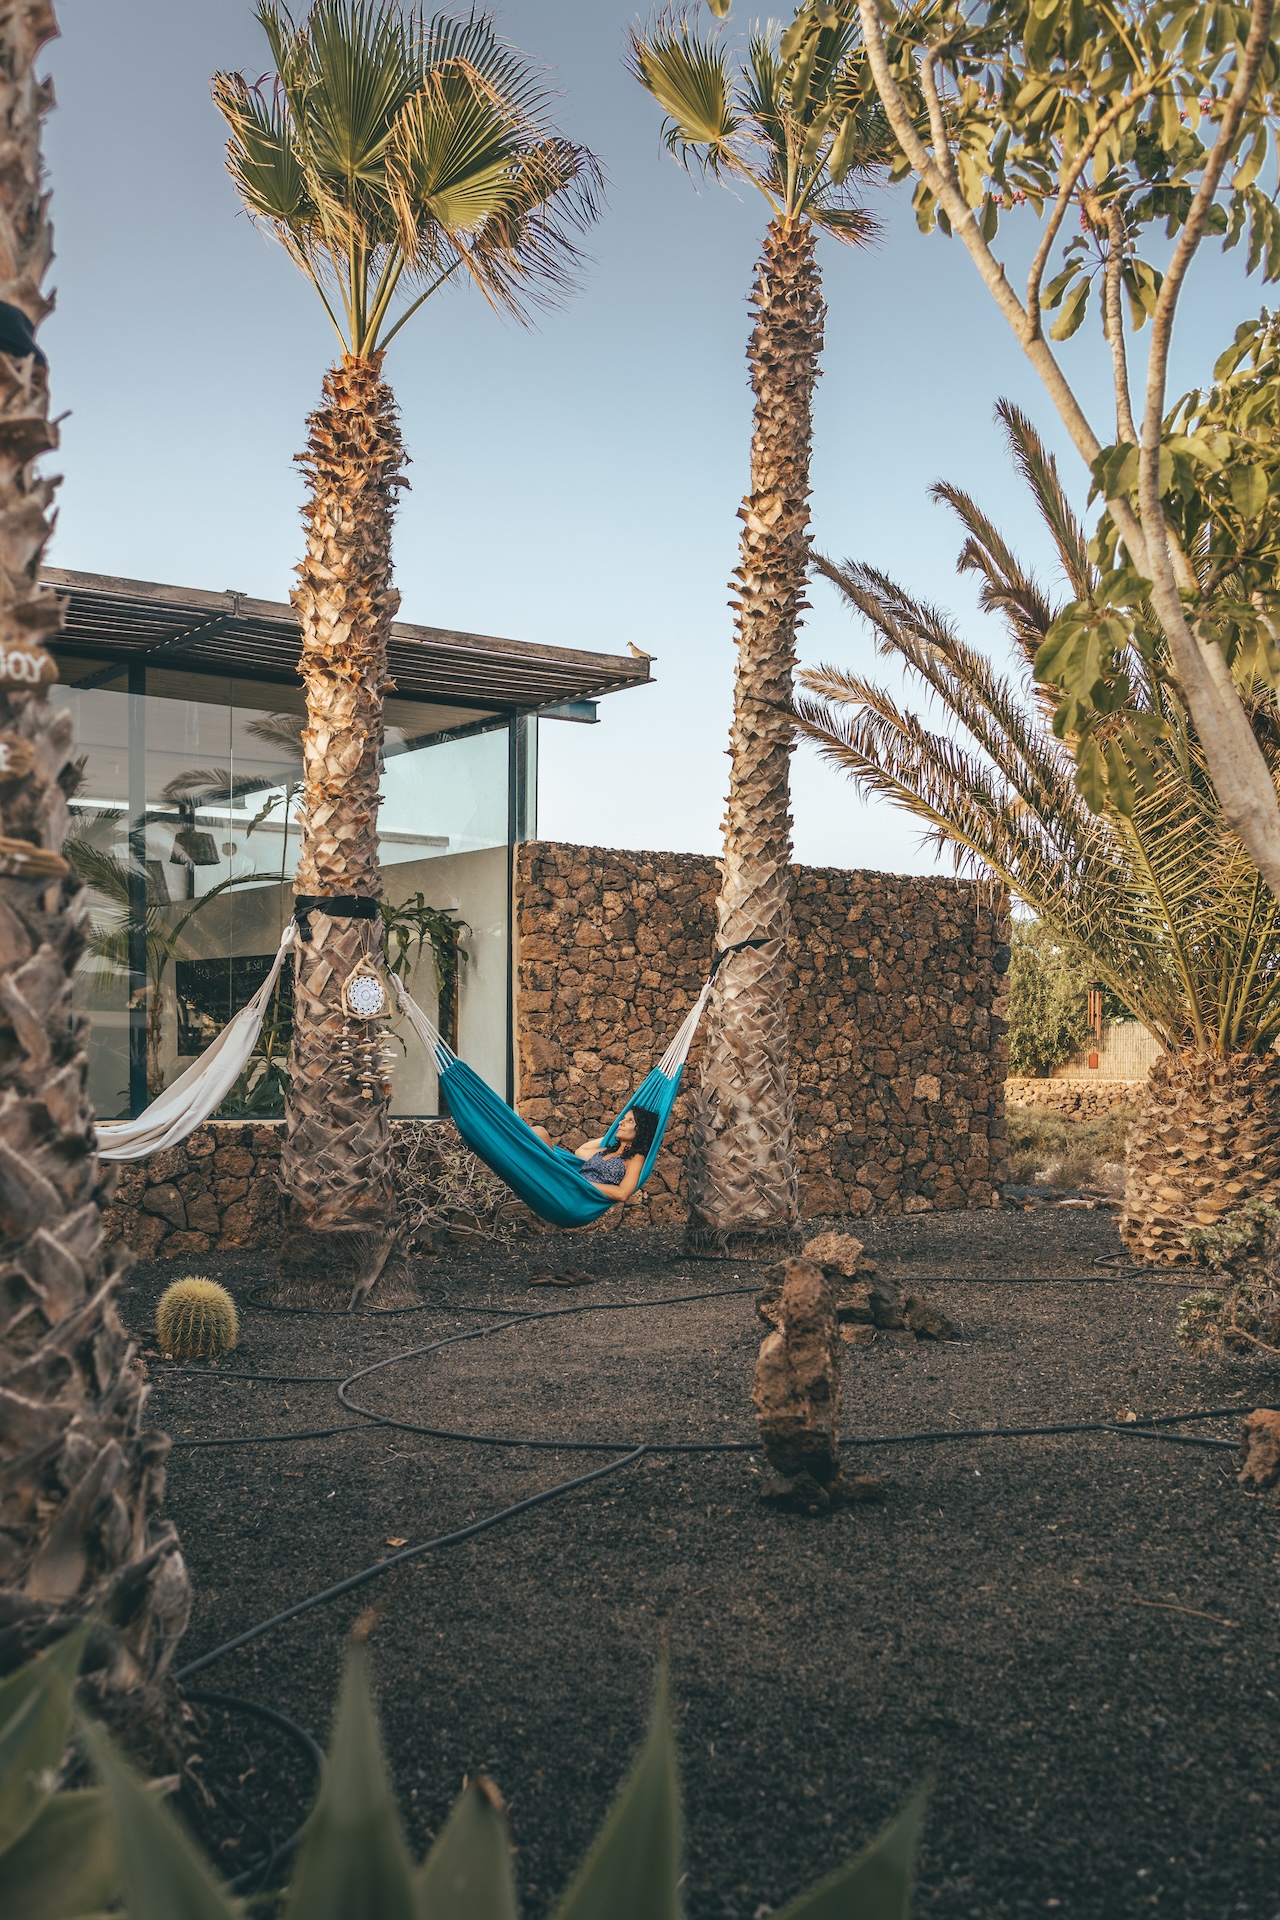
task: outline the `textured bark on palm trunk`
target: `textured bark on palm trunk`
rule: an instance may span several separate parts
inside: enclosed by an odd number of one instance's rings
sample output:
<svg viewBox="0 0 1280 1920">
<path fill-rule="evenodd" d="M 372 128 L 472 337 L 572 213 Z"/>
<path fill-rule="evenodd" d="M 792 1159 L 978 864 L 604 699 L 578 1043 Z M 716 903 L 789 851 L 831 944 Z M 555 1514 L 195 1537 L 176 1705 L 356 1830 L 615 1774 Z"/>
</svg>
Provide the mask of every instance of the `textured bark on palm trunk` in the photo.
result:
<svg viewBox="0 0 1280 1920">
<path fill-rule="evenodd" d="M 377 837 L 389 630 L 400 600 L 391 583 L 391 533 L 403 454 L 394 400 L 377 358 L 345 358 L 326 375 L 322 405 L 309 420 L 308 449 L 299 461 L 308 475 L 307 551 L 292 598 L 302 626 L 301 674 L 307 690 L 302 835 L 296 882 L 298 894 L 379 899 L 382 892 Z M 361 958 L 379 952 L 379 923 L 315 912 L 310 915 L 311 935 L 298 949 L 293 1038 L 281 1174 L 289 1224 L 311 1234 L 354 1228 L 388 1229 L 394 1205 L 388 1149 L 387 1097 L 377 1085 L 368 1098 L 339 1053 L 344 1023 L 341 986 Z"/>
<path fill-rule="evenodd" d="M 747 352 L 755 401 L 750 491 L 739 513 L 744 525 L 735 577 L 738 645 L 718 929 L 721 946 L 756 938 L 768 944 L 735 956 L 720 972 L 706 1018 L 704 1050 L 692 1131 L 686 1247 L 694 1253 L 727 1253 L 784 1246 L 793 1238 L 798 1211 L 793 1135 L 794 1107 L 787 1011 L 792 879 L 789 771 L 793 740 L 790 716 L 797 624 L 805 601 L 812 400 L 823 336 L 824 307 L 810 224 L 775 220 L 767 232 L 753 292 L 755 322 Z"/>
<path fill-rule="evenodd" d="M 48 419 L 48 381 L 34 358 L 0 358 L 0 761 L 30 770 L 0 780 L 0 1049 L 0 1674 L 86 1618 L 94 1618 L 88 1683 L 104 1711 L 135 1742 L 167 1741 L 168 1709 L 162 1683 L 189 1612 L 188 1582 L 175 1531 L 160 1515 L 168 1437 L 141 1429 L 146 1391 L 113 1301 L 130 1256 L 103 1250 L 101 1209 L 112 1185 L 97 1159 L 87 1088 L 87 1024 L 71 1010 L 71 979 L 87 935 L 87 895 L 60 858 L 73 749 L 70 717 L 51 708 L 46 687 L 18 679 L 17 660 L 44 661 L 42 680 L 55 677 L 40 642 L 62 624 L 60 603 L 37 583 L 54 483 L 37 477 L 33 463 L 58 443 Z M 39 127 L 50 96 L 34 79 L 35 56 L 56 29 L 50 6 L 0 3 L 0 294 L 37 322 L 49 308 L 40 286 L 52 247 L 40 178 Z"/>
<path fill-rule="evenodd" d="M 1254 1198 L 1280 1201 L 1280 1054 L 1217 1056 L 1193 1053 L 1162 1054 L 1153 1066 L 1139 1111 L 1130 1129 L 1126 1152 L 1126 1187 L 1120 1230 L 1127 1249 L 1146 1261 L 1169 1265 L 1190 1259 L 1185 1238 L 1188 1228 L 1210 1225 Z"/>
</svg>

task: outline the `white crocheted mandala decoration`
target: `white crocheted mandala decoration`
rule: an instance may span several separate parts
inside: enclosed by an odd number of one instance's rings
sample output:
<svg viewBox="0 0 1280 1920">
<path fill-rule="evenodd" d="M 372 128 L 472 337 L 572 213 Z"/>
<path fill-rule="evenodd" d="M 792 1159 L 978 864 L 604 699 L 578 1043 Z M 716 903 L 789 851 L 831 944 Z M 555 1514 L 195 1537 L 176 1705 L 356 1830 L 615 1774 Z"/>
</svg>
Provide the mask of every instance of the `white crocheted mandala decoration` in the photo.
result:
<svg viewBox="0 0 1280 1920">
<path fill-rule="evenodd" d="M 348 980 L 344 992 L 344 997 L 349 1011 L 358 1018 L 371 1019 L 381 1015 L 387 1010 L 387 997 L 382 981 L 370 973 L 358 973 Z"/>
</svg>

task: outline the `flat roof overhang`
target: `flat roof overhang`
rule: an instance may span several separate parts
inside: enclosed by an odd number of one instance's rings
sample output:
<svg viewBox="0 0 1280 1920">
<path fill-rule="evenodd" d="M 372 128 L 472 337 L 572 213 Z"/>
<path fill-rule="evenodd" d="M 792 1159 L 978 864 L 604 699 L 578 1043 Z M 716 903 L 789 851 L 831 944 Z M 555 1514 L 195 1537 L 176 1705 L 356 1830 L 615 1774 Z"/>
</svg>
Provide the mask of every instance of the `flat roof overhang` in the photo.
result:
<svg viewBox="0 0 1280 1920">
<path fill-rule="evenodd" d="M 103 667 L 144 660 L 171 667 L 298 687 L 299 628 L 292 606 L 228 592 L 219 593 L 47 567 L 40 579 L 61 592 L 66 608 L 64 628 L 47 643 L 62 666 L 63 685 L 105 684 Z M 387 659 L 398 697 L 452 707 L 518 713 L 588 699 L 650 682 L 648 659 L 544 646 L 396 621 L 392 626 Z"/>
</svg>

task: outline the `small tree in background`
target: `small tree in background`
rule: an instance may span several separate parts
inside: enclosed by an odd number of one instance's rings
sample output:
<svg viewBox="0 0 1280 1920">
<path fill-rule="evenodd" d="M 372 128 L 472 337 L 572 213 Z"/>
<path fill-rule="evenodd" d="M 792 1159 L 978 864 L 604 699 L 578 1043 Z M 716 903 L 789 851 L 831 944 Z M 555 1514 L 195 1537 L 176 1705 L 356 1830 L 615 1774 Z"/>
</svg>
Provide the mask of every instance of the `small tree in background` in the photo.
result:
<svg viewBox="0 0 1280 1920">
<path fill-rule="evenodd" d="M 385 1091 L 361 1086 L 340 1053 L 343 983 L 359 962 L 380 950 L 378 833 L 387 637 L 400 601 L 392 583 L 391 534 L 404 457 L 394 396 L 382 376 L 384 353 L 401 329 L 450 279 L 471 280 L 491 306 L 518 317 L 562 288 L 577 259 L 572 234 L 595 217 L 599 171 L 594 158 L 551 126 L 546 93 L 526 59 L 506 47 L 481 13 L 460 22 L 407 11 L 391 0 L 318 0 L 301 24 L 283 6 L 264 0 L 258 11 L 276 70 L 264 81 L 224 72 L 213 80 L 214 97 L 231 129 L 226 161 L 246 209 L 273 232 L 316 291 L 341 343 L 299 463 L 307 476 L 307 551 L 292 598 L 300 619 L 308 721 L 303 736 L 303 817 L 296 886 L 300 895 L 357 902 L 311 915 L 312 936 L 298 951 L 282 1177 L 288 1213 L 299 1237 L 364 1226 L 389 1235 L 394 1215 Z"/>
<path fill-rule="evenodd" d="M 699 35 L 683 15 L 632 37 L 632 70 L 663 108 L 668 151 L 729 186 L 746 185 L 762 195 L 770 214 L 752 296 L 755 318 L 747 354 L 755 400 L 750 489 L 738 513 L 743 526 L 736 574 L 737 660 L 718 920 L 720 944 L 756 941 L 719 974 L 708 1012 L 689 1160 L 689 1251 L 720 1253 L 789 1238 L 798 1215 L 787 1003 L 791 922 L 790 701 L 807 576 L 812 408 L 825 314 L 816 250 L 817 235 L 862 245 L 875 231 L 856 194 L 887 153 L 882 116 L 871 102 L 852 0 L 835 5 L 806 0 L 781 38 L 773 28 L 752 33 L 740 64 L 721 39 Z M 714 13 L 727 14 L 729 0 L 711 0 Z"/>
<path fill-rule="evenodd" d="M 1088 1037 L 1087 996 L 1092 977 L 1085 955 L 1065 944 L 1061 935 L 1037 918 L 1023 918 L 1013 922 L 1011 959 L 1008 974 L 1008 1026 L 1009 1071 L 1012 1076 L 1047 1076 L 1079 1050 Z"/>
</svg>

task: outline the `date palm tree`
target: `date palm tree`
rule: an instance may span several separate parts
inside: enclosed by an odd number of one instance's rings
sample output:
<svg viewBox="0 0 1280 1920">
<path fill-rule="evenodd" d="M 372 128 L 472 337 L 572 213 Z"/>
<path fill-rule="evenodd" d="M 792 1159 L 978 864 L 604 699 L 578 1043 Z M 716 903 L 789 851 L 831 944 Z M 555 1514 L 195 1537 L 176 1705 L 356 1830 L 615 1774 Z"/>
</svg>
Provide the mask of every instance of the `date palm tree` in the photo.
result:
<svg viewBox="0 0 1280 1920">
<path fill-rule="evenodd" d="M 1059 609 L 967 494 L 943 484 L 933 494 L 954 509 L 967 533 L 959 569 L 978 575 L 982 605 L 1002 617 L 1018 669 L 1009 676 L 960 638 L 945 616 L 864 564 L 815 562 L 869 625 L 878 649 L 940 706 L 950 725 L 938 732 L 875 680 L 830 666 L 801 674 L 799 729 L 867 792 L 882 795 L 920 821 L 935 844 L 952 850 L 959 866 L 998 877 L 1065 945 L 1085 951 L 1099 980 L 1162 1045 L 1129 1139 L 1121 1233 L 1133 1253 L 1158 1262 L 1186 1259 L 1186 1229 L 1209 1224 L 1250 1197 L 1280 1198 L 1280 911 L 1225 819 L 1199 740 L 1173 679 L 1161 628 L 1145 609 L 1124 663 L 1129 680 L 1128 718 L 1141 715 L 1156 769 L 1127 814 L 1092 811 L 1077 789 L 1075 753 L 1052 729 L 1058 693 L 1034 681 L 1032 664 Z M 1070 601 L 1096 602 L 1102 584 L 1084 533 L 1063 495 L 1054 462 L 1025 417 L 1005 402 L 999 409 L 1014 457 L 1054 541 Z M 1246 681 L 1240 688 L 1273 777 L 1280 778 L 1280 736 L 1272 697 Z"/>
<path fill-rule="evenodd" d="M 577 258 L 573 235 L 594 217 L 600 173 L 592 156 L 551 126 L 546 92 L 526 59 L 502 45 L 487 18 L 474 12 L 461 22 L 405 10 L 393 0 L 319 0 L 300 22 L 278 0 L 258 7 L 275 70 L 264 82 L 225 72 L 214 78 L 213 95 L 230 128 L 226 161 L 246 209 L 278 238 L 322 301 L 340 343 L 299 461 L 307 478 L 306 551 L 292 597 L 302 629 L 301 672 L 307 695 L 298 894 L 346 902 L 311 916 L 311 937 L 299 952 L 282 1177 L 288 1216 L 301 1234 L 349 1227 L 387 1228 L 393 1215 L 384 1094 L 358 1085 L 339 1053 L 342 984 L 358 962 L 378 950 L 380 877 L 377 834 L 388 630 L 399 605 L 390 570 L 392 525 L 404 458 L 394 397 L 382 374 L 385 351 L 411 318 L 451 280 L 470 280 L 492 307 L 519 317 L 564 288 Z"/>
<path fill-rule="evenodd" d="M 78 777 L 69 715 L 52 705 L 47 686 L 57 673 L 42 644 L 62 623 L 61 605 L 37 577 L 49 534 L 54 483 L 37 475 L 34 462 L 57 446 L 43 354 L 0 352 L 0 1033 L 0 1482 L 0 1675 L 90 1618 L 87 1686 L 136 1745 L 168 1747 L 169 1718 L 163 1684 L 189 1610 L 188 1581 L 176 1534 L 161 1512 L 168 1439 L 141 1422 L 146 1390 L 114 1303 L 128 1253 L 103 1250 L 102 1209 L 112 1186 L 97 1157 L 87 1086 L 87 1025 L 72 1008 L 72 975 L 87 938 L 86 890 L 58 851 L 67 829 L 66 793 Z M 41 48 L 58 30 L 48 0 L 0 0 L 0 262 L 6 340 L 39 323 L 51 306 L 41 287 L 52 249 L 39 132 L 52 95 L 34 69 Z"/>
<path fill-rule="evenodd" d="M 719 943 L 755 942 L 718 976 L 708 1015 L 691 1144 L 687 1246 L 692 1253 L 726 1253 L 790 1240 L 798 1214 L 786 978 L 791 924 L 790 703 L 799 617 L 806 603 L 812 412 L 825 315 L 816 242 L 821 233 L 847 244 L 865 243 L 875 230 L 854 189 L 886 158 L 886 136 L 864 74 L 855 6 L 805 0 L 781 39 L 773 29 L 752 34 L 740 67 L 721 38 L 699 34 L 683 16 L 631 37 L 631 68 L 665 113 L 664 138 L 673 155 L 729 186 L 750 186 L 762 196 L 770 213 L 753 288 L 754 321 L 746 354 L 755 398 L 749 490 L 738 513 L 743 523 L 735 584 L 737 659 L 718 919 Z"/>
</svg>

